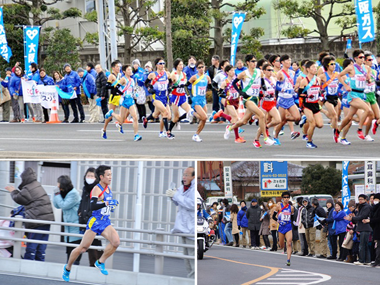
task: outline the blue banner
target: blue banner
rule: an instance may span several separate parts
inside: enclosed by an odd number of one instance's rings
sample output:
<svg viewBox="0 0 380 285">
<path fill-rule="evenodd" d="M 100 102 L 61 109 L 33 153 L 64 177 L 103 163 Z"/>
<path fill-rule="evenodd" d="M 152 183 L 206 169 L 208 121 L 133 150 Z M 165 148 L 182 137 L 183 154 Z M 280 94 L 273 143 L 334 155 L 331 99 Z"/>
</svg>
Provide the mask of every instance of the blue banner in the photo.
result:
<svg viewBox="0 0 380 285">
<path fill-rule="evenodd" d="M 9 60 L 12 55 L 12 52 L 10 48 L 7 43 L 6 35 L 3 20 L 3 9 L 4 8 L 0 7 L 0 53 L 3 58 L 9 63 Z"/>
<path fill-rule="evenodd" d="M 260 185 L 262 191 L 271 190 L 288 190 L 288 166 L 286 161 L 281 162 L 275 161 L 260 161 Z"/>
<path fill-rule="evenodd" d="M 61 90 L 57 85 L 56 87 L 57 91 L 59 96 L 63 99 L 73 99 L 77 98 L 75 90 L 74 90 L 70 93 L 65 92 Z"/>
<path fill-rule="evenodd" d="M 232 23 L 231 44 L 231 53 L 230 64 L 234 66 L 235 62 L 237 46 L 240 35 L 245 18 L 246 14 L 244 13 L 235 13 L 233 14 Z"/>
<path fill-rule="evenodd" d="M 355 0 L 355 7 L 358 27 L 359 43 L 361 43 L 370 42 L 375 40 L 375 31 L 373 14 L 372 7 L 372 0 Z"/>
<path fill-rule="evenodd" d="M 349 161 L 343 161 L 342 178 L 342 203 L 344 207 L 344 211 L 348 212 L 348 204 L 350 200 L 351 195 L 350 190 L 348 186 L 348 171 Z"/>
<path fill-rule="evenodd" d="M 346 50 L 353 48 L 352 47 L 352 40 L 351 39 L 347 39 Z"/>
<path fill-rule="evenodd" d="M 27 76 L 31 72 L 30 68 L 30 64 L 34 62 L 34 63 L 38 64 L 38 55 L 39 39 L 40 27 L 38 26 L 25 26 L 23 27 L 24 37 L 24 50 L 25 72 Z"/>
</svg>

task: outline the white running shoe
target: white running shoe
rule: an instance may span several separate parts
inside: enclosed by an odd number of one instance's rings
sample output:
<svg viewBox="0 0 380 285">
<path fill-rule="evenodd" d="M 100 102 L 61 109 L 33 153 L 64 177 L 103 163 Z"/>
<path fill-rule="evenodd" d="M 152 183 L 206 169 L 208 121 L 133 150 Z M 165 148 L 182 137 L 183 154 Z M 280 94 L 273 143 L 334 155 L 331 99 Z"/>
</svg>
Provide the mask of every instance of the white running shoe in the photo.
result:
<svg viewBox="0 0 380 285">
<path fill-rule="evenodd" d="M 231 133 L 229 129 L 229 125 L 227 125 L 226 128 L 224 135 L 224 139 L 228 140 L 230 136 L 230 132 Z"/>
<path fill-rule="evenodd" d="M 176 125 L 176 130 L 180 131 L 181 129 L 180 122 L 177 122 Z"/>
<path fill-rule="evenodd" d="M 367 135 L 364 140 L 365 141 L 373 142 L 375 140 L 369 135 Z"/>
<path fill-rule="evenodd" d="M 187 119 L 190 123 L 193 119 L 194 111 L 192 108 L 187 114 Z"/>
<path fill-rule="evenodd" d="M 166 138 L 167 136 L 166 132 L 160 132 L 159 137 L 160 138 Z"/>
<path fill-rule="evenodd" d="M 274 145 L 275 141 L 268 137 L 266 138 L 268 139 L 264 139 L 264 144 L 267 145 L 271 146 Z"/>
<path fill-rule="evenodd" d="M 348 141 L 346 140 L 348 139 L 345 139 L 339 138 L 338 141 L 340 144 L 345 145 L 349 145 L 352 144 Z"/>
<path fill-rule="evenodd" d="M 192 138 L 193 141 L 198 142 L 202 142 L 202 139 L 198 136 L 200 135 L 194 134 Z"/>
</svg>

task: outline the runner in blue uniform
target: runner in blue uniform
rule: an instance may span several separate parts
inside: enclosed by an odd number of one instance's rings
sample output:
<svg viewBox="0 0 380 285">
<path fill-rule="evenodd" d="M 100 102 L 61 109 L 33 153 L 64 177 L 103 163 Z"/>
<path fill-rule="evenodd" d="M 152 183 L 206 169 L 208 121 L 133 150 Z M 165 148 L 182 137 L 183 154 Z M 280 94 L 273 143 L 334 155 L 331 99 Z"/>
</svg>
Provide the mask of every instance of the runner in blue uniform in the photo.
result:
<svg viewBox="0 0 380 285">
<path fill-rule="evenodd" d="M 109 243 L 106 247 L 102 256 L 95 262 L 95 266 L 100 270 L 103 275 L 108 275 L 108 272 L 105 268 L 105 262 L 116 250 L 120 244 L 120 240 L 118 234 L 115 229 L 111 226 L 110 213 L 114 211 L 119 203 L 118 201 L 114 199 L 110 187 L 112 176 L 111 169 L 109 166 L 101 165 L 96 169 L 96 173 L 100 180 L 98 184 L 92 189 L 90 196 L 90 208 L 92 211 L 92 217 L 88 220 L 87 229 L 79 246 L 71 252 L 68 263 L 64 266 L 62 277 L 64 281 L 69 282 L 71 278 L 69 278 L 72 266 L 74 262 L 80 254 L 86 252 L 92 243 L 97 234 L 101 235 L 109 241 Z"/>
<path fill-rule="evenodd" d="M 290 192 L 287 191 L 282 193 L 282 197 L 283 203 L 278 202 L 272 217 L 274 220 L 278 221 L 279 225 L 279 229 L 278 230 L 280 249 L 284 249 L 284 240 L 286 237 L 287 253 L 287 266 L 290 266 L 290 261 L 292 250 L 292 221 L 291 217 L 294 213 L 294 207 L 289 204 Z"/>
</svg>

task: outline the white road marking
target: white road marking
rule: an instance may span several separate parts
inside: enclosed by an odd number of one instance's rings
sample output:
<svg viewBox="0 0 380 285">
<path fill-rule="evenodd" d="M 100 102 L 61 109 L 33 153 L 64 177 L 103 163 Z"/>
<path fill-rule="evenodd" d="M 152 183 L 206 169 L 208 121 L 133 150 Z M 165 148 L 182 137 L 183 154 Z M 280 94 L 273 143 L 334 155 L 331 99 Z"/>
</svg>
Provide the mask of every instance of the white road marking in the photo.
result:
<svg viewBox="0 0 380 285">
<path fill-rule="evenodd" d="M 24 141 L 89 141 L 94 142 L 105 141 L 122 142 L 125 140 L 120 140 L 100 139 L 102 138 L 96 139 L 66 139 L 62 138 L 58 139 L 46 138 L 23 138 Z M 17 140 L 20 138 L 6 138 L 2 137 L 0 140 Z"/>
<path fill-rule="evenodd" d="M 255 283 L 258 284 L 268 285 L 273 284 L 291 284 L 308 285 L 321 283 L 330 280 L 331 276 L 324 274 L 317 273 L 305 271 L 287 269 L 283 269 L 282 271 L 271 277 L 266 279 L 261 282 Z M 266 280 L 269 281 L 270 282 L 266 282 Z"/>
</svg>

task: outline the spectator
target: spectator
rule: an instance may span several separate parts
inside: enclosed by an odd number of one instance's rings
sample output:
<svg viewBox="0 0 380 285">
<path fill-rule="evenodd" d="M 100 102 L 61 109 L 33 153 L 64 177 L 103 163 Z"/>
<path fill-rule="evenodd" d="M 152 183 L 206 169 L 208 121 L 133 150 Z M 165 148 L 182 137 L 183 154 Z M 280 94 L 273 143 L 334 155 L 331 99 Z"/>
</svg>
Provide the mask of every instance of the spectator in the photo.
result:
<svg viewBox="0 0 380 285">
<path fill-rule="evenodd" d="M 226 246 L 232 246 L 233 244 L 232 227 L 231 218 L 230 213 L 231 215 L 230 208 L 231 210 L 231 205 L 229 205 L 228 199 L 225 199 L 222 201 L 224 206 L 223 212 L 223 216 L 222 220 L 225 225 L 224 232 L 226 236 L 227 242 Z"/>
<path fill-rule="evenodd" d="M 53 78 L 47 75 L 45 69 L 43 68 L 41 68 L 39 72 L 40 72 L 40 78 L 37 84 L 40 85 L 48 86 L 49 85 L 55 85 Z M 42 106 L 43 113 L 44 117 L 44 121 L 45 123 L 49 121 L 49 116 L 48 109 Z"/>
<path fill-rule="evenodd" d="M 40 123 L 42 122 L 42 108 L 41 103 L 31 103 L 30 106 L 34 109 L 30 109 L 30 112 L 32 116 L 33 120 L 33 122 Z M 30 65 L 30 67 L 31 73 L 28 74 L 27 79 L 28 80 L 34 80 L 37 85 L 40 80 L 40 75 L 39 73 L 38 66 L 36 63 L 32 62 Z"/>
<path fill-rule="evenodd" d="M 9 86 L 10 88 L 10 82 L 13 75 L 14 77 L 14 74 L 12 72 L 12 68 L 9 67 L 5 69 L 6 75 L 5 79 L 0 78 L 1 84 L 3 87 L 7 88 L 10 94 L 11 99 L 11 103 L 13 114 L 13 120 L 9 122 L 13 123 L 16 122 L 20 122 L 20 120 L 17 120 L 15 116 L 19 107 L 18 104 L 17 100 L 15 100 L 10 92 Z"/>
<path fill-rule="evenodd" d="M 144 88 L 146 97 L 146 101 L 151 112 L 152 115 L 154 112 L 154 106 L 152 101 L 153 99 L 151 92 L 150 94 L 147 88 L 144 83 L 144 85 L 143 88 Z M 145 68 L 143 78 L 143 82 L 145 82 L 147 79 L 149 75 L 153 70 L 152 64 L 149 60 L 145 65 Z M 158 117 L 157 120 L 159 120 Z"/>
<path fill-rule="evenodd" d="M 242 72 L 248 69 L 247 68 L 247 67 L 244 66 L 244 64 L 243 60 L 239 59 L 238 58 L 236 62 L 235 75 L 237 76 Z"/>
<path fill-rule="evenodd" d="M 92 62 L 88 62 L 90 63 L 87 63 L 86 67 L 86 71 L 94 77 L 94 80 L 97 76 L 97 73 L 95 69 L 94 64 Z"/>
<path fill-rule="evenodd" d="M 277 251 L 277 236 L 278 222 L 273 219 L 273 214 L 275 210 L 276 206 L 272 199 L 268 201 L 268 207 L 270 211 L 270 229 L 273 243 L 271 248 L 270 251 Z"/>
<path fill-rule="evenodd" d="M 239 247 L 239 232 L 240 232 L 238 227 L 237 220 L 238 212 L 239 210 L 237 205 L 233 204 L 231 207 L 231 218 L 232 230 L 232 234 L 235 240 L 235 247 Z"/>
<path fill-rule="evenodd" d="M 266 205 L 266 203 L 263 203 L 260 205 L 261 213 L 262 214 L 260 220 L 261 224 L 260 228 L 259 233 L 263 238 L 264 243 L 265 245 L 263 248 L 263 249 L 268 250 L 270 250 L 270 244 L 268 236 L 269 235 L 270 223 L 269 210 Z"/>
<path fill-rule="evenodd" d="M 298 226 L 295 225 L 295 222 L 297 218 L 298 214 L 298 208 L 297 210 L 295 206 L 294 209 L 294 213 L 292 217 L 292 242 L 293 246 L 292 247 L 293 251 L 292 254 L 297 254 L 298 252 L 298 245 L 297 241 L 299 240 Z M 290 203 L 288 204 L 293 205 L 291 201 L 288 202 Z M 285 247 L 284 249 L 286 252 L 287 248 L 287 247 Z"/>
<path fill-rule="evenodd" d="M 63 119 L 62 123 L 69 123 L 69 119 L 70 113 L 69 106 L 70 100 L 68 99 L 62 99 L 59 95 L 59 101 L 64 112 L 64 121 Z M 53 74 L 53 78 L 55 85 L 61 88 L 61 86 L 63 82 L 63 76 L 57 71 L 53 71 L 52 76 Z"/>
<path fill-rule="evenodd" d="M 101 107 L 103 115 L 103 118 L 102 123 L 104 123 L 104 119 L 106 114 L 108 111 L 108 106 L 107 104 L 109 95 L 107 89 L 107 78 L 100 64 L 99 64 L 95 67 L 97 74 L 96 78 L 96 82 L 97 96 L 102 99 L 101 100 Z"/>
<path fill-rule="evenodd" d="M 343 261 L 343 250 L 342 246 L 344 238 L 346 234 L 346 230 L 348 222 L 343 218 L 347 215 L 345 211 L 343 211 L 343 204 L 339 202 L 338 201 L 335 205 L 335 210 L 333 213 L 333 217 L 335 224 L 335 232 L 337 237 L 339 237 L 339 253 L 340 251 L 339 257 L 336 261 Z"/>
<path fill-rule="evenodd" d="M 250 249 L 251 245 L 250 232 L 248 229 L 248 220 L 246 216 L 247 206 L 246 208 L 246 203 L 244 200 L 240 202 L 240 206 L 241 208 L 237 216 L 237 221 L 239 230 L 242 232 L 242 247 L 245 248 L 248 246 Z M 247 234 L 248 234 L 248 243 L 246 238 Z"/>
<path fill-rule="evenodd" d="M 306 240 L 308 245 L 309 257 L 314 257 L 315 255 L 315 245 L 316 229 L 314 226 L 314 220 L 315 212 L 313 207 L 311 206 L 308 198 L 303 198 L 303 203 L 304 207 L 302 211 L 301 217 L 301 221 L 303 225 L 305 228 L 305 232 Z"/>
<path fill-rule="evenodd" d="M 53 201 L 54 206 L 58 209 L 62 209 L 63 217 L 63 221 L 66 223 L 73 223 L 78 224 L 79 222 L 78 214 L 77 214 L 81 198 L 78 191 L 74 187 L 69 176 L 65 175 L 61 175 L 57 180 L 57 184 L 58 190 L 55 194 Z M 80 244 L 82 238 L 71 236 L 65 236 L 65 243 Z M 79 227 L 73 226 L 65 226 L 65 232 L 73 234 L 80 234 L 80 230 Z M 66 247 L 67 259 L 67 263 L 74 247 L 68 246 Z M 80 256 L 75 260 L 74 264 L 79 265 L 82 255 L 78 255 Z"/>
<path fill-rule="evenodd" d="M 333 222 L 334 224 L 333 214 L 335 207 L 333 200 L 334 199 L 327 199 L 326 204 L 328 210 L 327 215 L 327 217 L 325 221 L 325 227 L 327 227 L 328 235 L 328 239 L 330 243 L 331 247 L 331 249 L 330 256 L 326 258 L 328 259 L 337 259 L 337 238 L 335 228 L 333 230 Z"/>
<path fill-rule="evenodd" d="M 185 66 L 183 71 L 186 75 L 186 78 L 189 80 L 192 76 L 198 73 L 197 69 L 196 68 L 196 63 L 197 61 L 195 57 L 194 56 L 190 56 L 188 60 L 188 64 L 186 67 Z M 188 87 L 189 93 L 191 94 L 192 84 L 191 83 Z"/>
<path fill-rule="evenodd" d="M 15 118 L 16 119 L 10 122 L 20 122 L 24 123 L 25 121 L 24 104 L 23 96 L 23 92 L 21 86 L 21 79 L 24 75 L 22 68 L 18 66 L 16 66 L 14 70 L 14 76 L 12 76 L 9 84 L 9 88 L 10 94 L 17 103 L 18 107 L 13 108 Z M 25 105 L 30 109 L 29 103 Z"/>
<path fill-rule="evenodd" d="M 12 186 L 6 186 L 5 189 L 9 191 L 13 200 L 18 204 L 24 206 L 26 219 L 54 221 L 54 215 L 50 199 L 45 190 L 37 180 L 37 176 L 35 172 L 32 168 L 28 167 L 22 172 L 21 177 L 22 181 L 17 190 Z M 45 253 L 47 246 L 46 244 L 40 244 L 28 242 L 26 248 L 24 259 L 41 261 L 45 261 Z M 45 231 L 50 232 L 50 224 L 32 223 L 25 223 L 25 228 Z M 25 233 L 28 239 L 47 241 L 49 237 L 49 234 L 33 233 Z"/>
<path fill-rule="evenodd" d="M 211 207 L 210 212 L 211 212 L 211 216 L 214 222 L 214 226 L 211 228 L 214 230 L 216 239 L 216 243 L 219 244 L 220 244 L 220 237 L 218 229 L 218 219 L 219 221 L 218 212 L 218 202 L 214 202 Z"/>
<path fill-rule="evenodd" d="M 369 236 L 372 231 L 372 229 L 369 223 L 364 223 L 362 222 L 370 217 L 371 211 L 371 206 L 366 202 L 367 196 L 361 193 L 358 198 L 359 200 L 359 210 L 357 215 L 352 213 L 344 218 L 349 221 L 351 221 L 357 225 L 356 231 L 360 233 L 359 257 L 359 261 L 353 263 L 357 265 L 370 264 L 371 256 L 370 258 L 369 240 Z"/>
<path fill-rule="evenodd" d="M 223 201 L 221 201 L 218 209 L 219 221 L 219 231 L 221 239 L 222 244 L 224 245 L 228 243 L 226 239 L 226 236 L 224 232 L 225 226 L 225 224 L 223 222 L 223 212 L 224 208 Z"/>
<path fill-rule="evenodd" d="M 257 199 L 253 198 L 251 202 L 251 207 L 247 210 L 246 214 L 248 221 L 248 229 L 250 230 L 251 238 L 251 249 L 254 250 L 258 250 L 260 245 L 259 232 L 261 224 L 260 220 L 261 216 L 261 210 L 259 206 L 258 207 Z"/>
<path fill-rule="evenodd" d="M 166 191 L 166 195 L 171 198 L 173 202 L 178 208 L 177 214 L 174 227 L 171 232 L 174 233 L 182 233 L 195 235 L 195 211 L 194 213 L 195 205 L 195 181 L 194 179 L 195 175 L 195 171 L 193 167 L 188 167 L 183 174 L 183 185 L 177 190 L 172 190 L 170 189 Z M 185 255 L 195 256 L 195 243 L 194 238 L 188 238 L 182 237 L 183 243 L 194 246 L 194 248 L 183 248 Z M 195 266 L 194 268 L 195 260 L 185 259 L 186 268 L 188 272 L 188 278 L 195 278 Z"/>
<path fill-rule="evenodd" d="M 369 204 L 371 207 L 374 206 L 374 202 L 373 204 L 374 200 L 374 195 L 376 194 L 373 193 L 370 195 Z"/>
<path fill-rule="evenodd" d="M 306 239 L 305 230 L 305 228 L 301 221 L 302 219 L 302 214 L 304 207 L 302 203 L 303 199 L 304 198 L 300 197 L 298 199 L 297 197 L 297 202 L 298 206 L 296 219 L 295 224 L 297 227 L 298 225 L 298 233 L 300 242 L 301 250 L 301 256 L 305 256 L 308 255 L 308 247 Z"/>
<path fill-rule="evenodd" d="M 207 72 L 211 80 L 212 81 L 214 77 L 215 77 L 219 70 L 220 61 L 220 57 L 218 55 L 214 55 L 211 60 L 211 65 L 208 69 Z M 216 90 L 213 87 L 212 91 L 212 95 L 213 103 L 212 108 L 215 113 L 219 111 L 219 97 Z"/>
<path fill-rule="evenodd" d="M 132 70 L 133 74 L 132 77 L 135 81 L 136 90 L 136 94 L 137 98 L 135 100 L 136 105 L 139 116 L 138 122 L 142 124 L 142 117 L 146 117 L 146 109 L 145 105 L 146 99 L 144 89 L 144 70 L 141 66 L 139 59 L 135 59 L 132 63 Z"/>
<path fill-rule="evenodd" d="M 88 99 L 89 103 L 89 109 L 90 117 L 89 121 L 90 123 L 94 123 L 99 121 L 99 112 L 98 107 L 96 103 L 96 97 L 97 99 L 96 93 L 97 93 L 95 81 L 95 77 L 94 77 L 89 73 L 81 68 L 80 67 L 77 71 L 78 74 L 81 79 L 81 83 L 85 94 Z"/>
<path fill-rule="evenodd" d="M 345 262 L 349 263 L 353 263 L 354 262 L 353 257 L 354 247 L 357 247 L 357 243 L 353 242 L 353 238 L 356 234 L 354 231 L 355 225 L 351 222 L 350 221 L 347 225 L 346 230 L 346 235 L 342 245 L 342 249 L 343 253 L 342 254 L 342 258 Z M 355 202 L 356 201 L 352 200 L 348 202 L 348 211 L 345 213 L 348 215 L 352 213 L 355 209 Z M 351 245 L 349 244 L 351 239 L 352 241 Z"/>
<path fill-rule="evenodd" d="M 82 189 L 82 196 L 80 204 L 78 209 L 79 223 L 82 224 L 87 224 L 92 215 L 92 211 L 90 209 L 90 197 L 92 189 L 100 182 L 96 175 L 96 168 L 90 167 L 86 172 L 84 176 L 84 185 Z M 102 250 L 92 249 L 87 250 L 88 253 L 89 263 L 91 267 L 95 267 L 95 262 L 102 256 L 103 252 Z M 94 239 L 91 245 L 94 246 L 102 246 L 102 242 L 98 239 Z M 81 230 L 81 233 L 84 233 L 84 230 Z"/>
<path fill-rule="evenodd" d="M 1 85 L 0 88 L 0 106 L 3 110 L 3 120 L 0 122 L 9 122 L 10 118 L 10 114 L 11 98 L 8 88 L 4 87 L 4 85 Z M 3 80 L 2 83 L 4 82 Z M 7 83 L 6 85 L 8 85 Z"/>
<path fill-rule="evenodd" d="M 327 228 L 321 226 L 323 225 L 321 224 L 317 226 L 316 229 L 321 231 L 320 236 L 320 255 L 316 256 L 319 258 L 326 258 L 327 256 Z M 326 218 L 326 213 L 324 209 L 319 205 L 319 202 L 317 198 L 314 198 L 312 201 L 312 206 L 314 207 L 315 211 L 315 215 L 316 215 L 320 218 Z"/>
<path fill-rule="evenodd" d="M 380 267 L 380 202 L 380 193 L 378 193 L 374 195 L 373 203 L 374 205 L 372 209 L 372 213 L 370 217 L 370 218 L 369 222 L 368 219 L 362 222 L 366 223 L 370 222 L 370 224 L 373 230 L 373 243 L 374 241 L 377 245 L 376 250 L 376 255 L 375 262 L 370 266 L 375 267 Z"/>
</svg>

